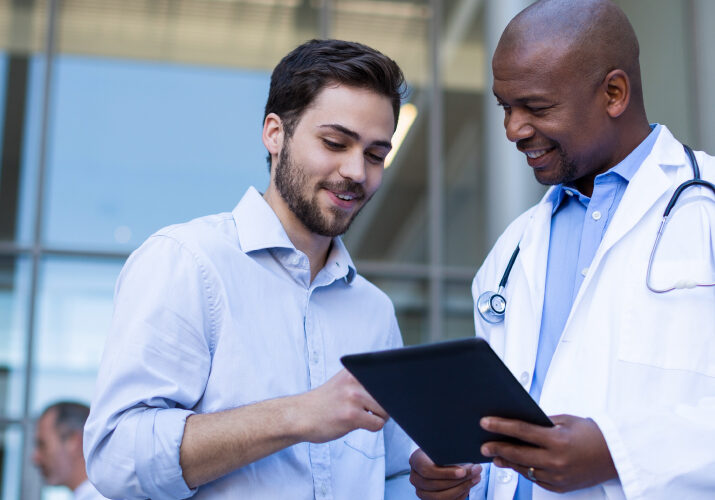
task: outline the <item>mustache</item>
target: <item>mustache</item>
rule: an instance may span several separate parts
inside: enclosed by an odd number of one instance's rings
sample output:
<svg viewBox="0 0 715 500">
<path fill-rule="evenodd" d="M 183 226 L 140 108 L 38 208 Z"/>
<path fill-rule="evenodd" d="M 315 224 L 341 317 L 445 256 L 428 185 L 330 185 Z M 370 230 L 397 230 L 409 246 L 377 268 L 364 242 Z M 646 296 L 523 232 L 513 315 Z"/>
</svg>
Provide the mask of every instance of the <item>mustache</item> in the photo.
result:
<svg viewBox="0 0 715 500">
<path fill-rule="evenodd" d="M 355 195 L 356 197 L 361 199 L 365 197 L 365 191 L 362 185 L 348 180 L 336 182 L 323 182 L 319 183 L 317 187 L 326 189 L 331 191 L 338 192 L 349 192 Z"/>
</svg>

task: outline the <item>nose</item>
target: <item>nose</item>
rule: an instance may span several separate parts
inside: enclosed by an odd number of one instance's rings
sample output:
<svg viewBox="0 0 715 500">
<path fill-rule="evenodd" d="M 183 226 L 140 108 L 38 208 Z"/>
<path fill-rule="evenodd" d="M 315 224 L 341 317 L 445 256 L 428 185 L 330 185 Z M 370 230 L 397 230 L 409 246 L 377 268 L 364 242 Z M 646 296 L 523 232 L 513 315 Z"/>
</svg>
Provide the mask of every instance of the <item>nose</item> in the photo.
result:
<svg viewBox="0 0 715 500">
<path fill-rule="evenodd" d="M 359 151 L 344 157 L 339 169 L 340 175 L 344 178 L 349 179 L 357 183 L 364 183 L 366 179 L 366 172 L 365 159 L 361 150 Z"/>
<path fill-rule="evenodd" d="M 531 137 L 534 133 L 534 129 L 529 122 L 525 113 L 517 109 L 512 108 L 511 112 L 505 115 L 504 124 L 506 131 L 506 135 L 509 141 L 514 142 Z"/>
</svg>

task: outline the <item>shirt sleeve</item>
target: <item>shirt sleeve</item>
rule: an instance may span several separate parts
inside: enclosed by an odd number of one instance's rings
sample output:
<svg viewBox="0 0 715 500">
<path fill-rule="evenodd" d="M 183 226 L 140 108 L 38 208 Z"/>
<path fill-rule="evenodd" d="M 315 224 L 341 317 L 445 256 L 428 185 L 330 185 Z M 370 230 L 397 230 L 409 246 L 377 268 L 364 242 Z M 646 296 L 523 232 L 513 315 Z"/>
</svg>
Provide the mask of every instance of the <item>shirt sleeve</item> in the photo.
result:
<svg viewBox="0 0 715 500">
<path fill-rule="evenodd" d="M 209 374 L 216 313 L 216 299 L 206 268 L 196 256 L 183 245 L 171 237 L 158 235 L 151 238 L 129 258 L 117 282 L 114 314 L 99 373 L 90 415 L 85 427 L 84 448 L 89 478 L 106 497 L 131 499 L 148 498 L 156 499 L 185 498 L 196 493 L 184 481 L 179 461 L 179 452 L 186 420 L 203 393 Z"/>
</svg>

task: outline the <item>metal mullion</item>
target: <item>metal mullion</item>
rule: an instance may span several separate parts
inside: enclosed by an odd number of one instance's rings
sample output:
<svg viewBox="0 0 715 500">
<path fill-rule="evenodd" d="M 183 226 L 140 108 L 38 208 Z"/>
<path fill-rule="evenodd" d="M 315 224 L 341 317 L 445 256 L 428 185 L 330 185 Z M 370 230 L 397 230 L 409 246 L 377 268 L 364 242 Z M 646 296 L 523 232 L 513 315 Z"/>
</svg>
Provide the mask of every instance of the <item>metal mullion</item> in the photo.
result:
<svg viewBox="0 0 715 500">
<path fill-rule="evenodd" d="M 54 60 L 56 49 L 56 33 L 58 0 L 47 0 L 48 11 L 47 16 L 45 52 L 46 62 L 42 97 L 43 101 L 41 123 L 37 190 L 35 204 L 35 225 L 33 234 L 30 297 L 28 312 L 28 326 L 27 333 L 25 371 L 25 389 L 23 409 L 23 421 L 24 431 L 22 435 L 23 458 L 21 464 L 21 475 L 20 494 L 21 498 L 29 498 L 28 492 L 32 491 L 28 486 L 29 479 L 26 465 L 31 454 L 31 441 L 27 438 L 32 432 L 32 420 L 30 416 L 30 405 L 33 367 L 33 354 L 35 331 L 35 316 L 37 305 L 38 277 L 40 262 L 42 255 L 41 240 L 43 224 L 44 189 L 46 168 L 51 86 Z"/>
<path fill-rule="evenodd" d="M 429 0 L 432 13 L 429 34 L 431 72 L 430 77 L 431 107 L 429 123 L 428 156 L 428 233 L 429 237 L 428 248 L 430 275 L 429 273 L 429 303 L 428 307 L 429 341 L 437 341 L 443 337 L 443 315 L 442 306 L 443 288 L 441 269 L 443 257 L 443 185 L 442 165 L 443 155 L 443 104 L 441 84 L 441 58 L 440 43 L 442 16 L 442 0 Z"/>
</svg>

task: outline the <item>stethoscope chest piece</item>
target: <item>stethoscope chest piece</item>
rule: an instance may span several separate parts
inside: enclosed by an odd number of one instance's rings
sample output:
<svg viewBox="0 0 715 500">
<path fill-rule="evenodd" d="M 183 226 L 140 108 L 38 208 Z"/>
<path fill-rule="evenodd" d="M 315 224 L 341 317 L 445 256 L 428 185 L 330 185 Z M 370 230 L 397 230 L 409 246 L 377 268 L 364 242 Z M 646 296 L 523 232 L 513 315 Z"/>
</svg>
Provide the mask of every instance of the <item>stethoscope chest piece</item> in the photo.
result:
<svg viewBox="0 0 715 500">
<path fill-rule="evenodd" d="M 477 301 L 477 309 L 480 315 L 486 322 L 494 324 L 499 323 L 504 321 L 504 316 L 506 308 L 506 300 L 500 293 L 488 291 L 480 295 Z"/>
</svg>

